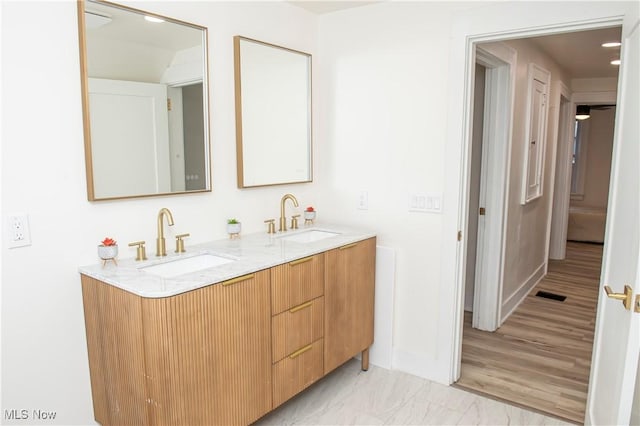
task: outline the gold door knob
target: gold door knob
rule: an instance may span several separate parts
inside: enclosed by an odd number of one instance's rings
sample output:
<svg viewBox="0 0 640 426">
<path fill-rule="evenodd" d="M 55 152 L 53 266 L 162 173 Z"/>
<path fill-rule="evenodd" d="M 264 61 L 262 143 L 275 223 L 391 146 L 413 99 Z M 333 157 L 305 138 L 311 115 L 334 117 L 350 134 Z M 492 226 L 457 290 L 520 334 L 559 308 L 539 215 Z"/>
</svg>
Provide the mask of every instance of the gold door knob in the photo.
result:
<svg viewBox="0 0 640 426">
<path fill-rule="evenodd" d="M 623 293 L 614 293 L 608 285 L 604 285 L 604 289 L 608 297 L 614 299 L 622 301 L 623 305 L 624 305 L 625 309 L 630 310 L 632 303 L 632 297 L 633 289 L 629 285 L 625 285 Z"/>
</svg>

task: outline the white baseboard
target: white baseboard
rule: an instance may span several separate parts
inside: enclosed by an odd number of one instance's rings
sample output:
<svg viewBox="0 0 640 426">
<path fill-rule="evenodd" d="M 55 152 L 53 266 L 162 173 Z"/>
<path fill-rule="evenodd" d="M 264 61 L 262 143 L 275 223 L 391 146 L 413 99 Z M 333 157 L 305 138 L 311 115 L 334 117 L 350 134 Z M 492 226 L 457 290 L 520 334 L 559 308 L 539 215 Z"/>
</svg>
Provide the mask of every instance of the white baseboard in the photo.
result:
<svg viewBox="0 0 640 426">
<path fill-rule="evenodd" d="M 516 291 L 503 302 L 501 311 L 502 315 L 500 322 L 500 326 L 509 317 L 522 302 L 528 294 L 545 275 L 547 262 L 543 262 L 525 281 Z"/>
</svg>

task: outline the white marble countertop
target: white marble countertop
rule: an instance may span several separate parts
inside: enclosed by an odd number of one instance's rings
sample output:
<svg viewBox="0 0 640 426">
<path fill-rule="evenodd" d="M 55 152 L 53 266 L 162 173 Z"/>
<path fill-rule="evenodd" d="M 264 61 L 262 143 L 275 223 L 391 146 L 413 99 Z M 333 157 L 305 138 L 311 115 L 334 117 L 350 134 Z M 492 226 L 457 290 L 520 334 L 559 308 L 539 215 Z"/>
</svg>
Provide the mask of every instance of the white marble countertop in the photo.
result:
<svg viewBox="0 0 640 426">
<path fill-rule="evenodd" d="M 187 239 L 185 243 L 186 252 L 179 254 L 173 253 L 173 241 L 167 239 L 167 256 L 162 258 L 156 257 L 152 248 L 147 247 L 147 261 L 135 261 L 134 257 L 121 259 L 117 258 L 118 264 L 109 261 L 104 267 L 101 263 L 79 267 L 80 273 L 102 281 L 142 297 L 153 298 L 167 297 L 186 292 L 248 274 L 369 238 L 374 237 L 372 233 L 338 225 L 318 224 L 310 227 L 304 226 L 299 229 L 273 235 L 261 233 L 243 235 L 238 239 L 224 239 L 190 246 Z M 231 259 L 230 263 L 169 278 L 165 278 L 143 270 L 146 267 L 196 256 L 202 254 L 210 254 Z M 306 232 L 311 230 L 327 231 L 339 234 L 313 242 L 301 242 L 289 241 L 282 238 Z"/>
</svg>

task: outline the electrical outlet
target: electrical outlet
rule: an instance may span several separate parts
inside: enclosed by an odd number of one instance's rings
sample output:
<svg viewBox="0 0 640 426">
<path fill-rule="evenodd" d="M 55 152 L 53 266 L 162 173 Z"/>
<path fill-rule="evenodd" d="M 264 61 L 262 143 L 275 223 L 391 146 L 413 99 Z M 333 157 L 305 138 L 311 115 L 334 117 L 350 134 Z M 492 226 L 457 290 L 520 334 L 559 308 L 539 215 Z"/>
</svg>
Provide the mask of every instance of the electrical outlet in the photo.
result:
<svg viewBox="0 0 640 426">
<path fill-rule="evenodd" d="M 31 242 L 28 215 L 16 215 L 7 217 L 7 228 L 8 248 L 14 248 L 32 245 Z"/>
</svg>

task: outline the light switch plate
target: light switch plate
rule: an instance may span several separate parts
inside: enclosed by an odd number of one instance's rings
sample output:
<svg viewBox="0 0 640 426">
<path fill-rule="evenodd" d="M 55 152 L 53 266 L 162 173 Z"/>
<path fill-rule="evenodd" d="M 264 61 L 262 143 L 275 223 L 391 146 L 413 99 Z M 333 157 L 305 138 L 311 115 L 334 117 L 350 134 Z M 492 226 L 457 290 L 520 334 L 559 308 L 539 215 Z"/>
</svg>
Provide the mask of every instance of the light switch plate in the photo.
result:
<svg viewBox="0 0 640 426">
<path fill-rule="evenodd" d="M 442 209 L 442 193 L 435 193 L 413 193 L 409 194 L 408 210 L 411 212 L 440 213 Z"/>
<path fill-rule="evenodd" d="M 368 192 L 366 191 L 360 191 L 358 198 L 357 207 L 360 210 L 368 210 Z"/>
</svg>

